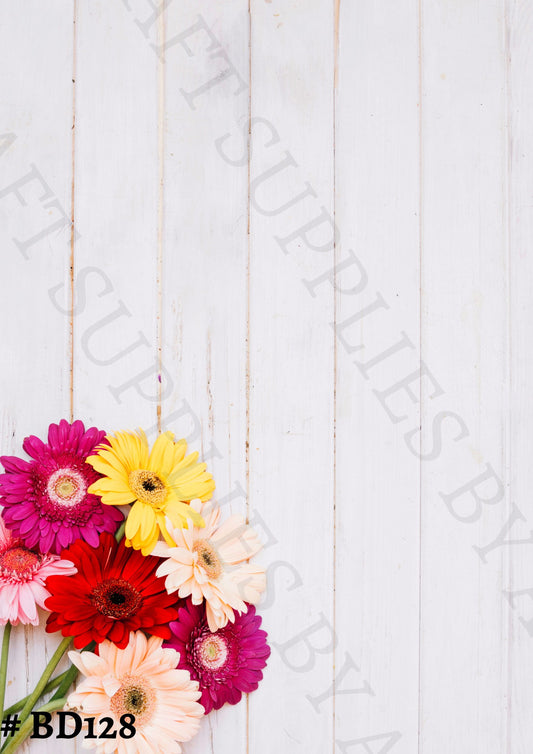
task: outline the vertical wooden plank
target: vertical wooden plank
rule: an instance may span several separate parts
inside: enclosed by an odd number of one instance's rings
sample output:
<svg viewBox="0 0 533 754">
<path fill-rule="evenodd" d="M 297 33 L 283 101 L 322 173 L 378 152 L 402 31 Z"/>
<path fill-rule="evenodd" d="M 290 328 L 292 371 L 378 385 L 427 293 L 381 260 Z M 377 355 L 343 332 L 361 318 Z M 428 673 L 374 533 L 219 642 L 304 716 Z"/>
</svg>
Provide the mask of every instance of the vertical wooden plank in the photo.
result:
<svg viewBox="0 0 533 754">
<path fill-rule="evenodd" d="M 74 398 L 75 414 L 86 422 L 108 430 L 146 428 L 155 425 L 159 398 L 157 325 L 158 321 L 157 258 L 158 228 L 158 114 L 157 59 L 120 3 L 82 2 L 78 3 L 75 153 L 75 224 L 79 236 L 75 243 L 74 340 L 75 345 Z M 57 290 L 57 300 L 64 292 Z"/>
<path fill-rule="evenodd" d="M 422 153 L 422 304 L 423 308 L 422 355 L 441 386 L 440 397 L 430 401 L 431 385 L 423 395 L 424 453 L 431 453 L 436 436 L 443 437 L 443 447 L 422 469 L 421 750 L 502 752 L 506 749 L 508 613 L 502 595 L 508 563 L 505 548 L 487 554 L 485 563 L 471 548 L 492 542 L 508 517 L 509 500 L 506 488 L 496 477 L 506 482 L 507 442 L 507 280 L 505 208 L 506 185 L 504 3 L 500 1 L 459 3 L 449 1 L 422 3 Z M 461 487 L 485 472 L 489 475 L 484 483 L 479 482 L 478 495 L 494 503 L 477 505 L 470 494 L 460 494 Z M 433 423 L 438 409 L 456 412 L 440 428 Z"/>
<path fill-rule="evenodd" d="M 214 498 L 221 501 L 246 485 L 246 458 L 247 226 L 247 148 L 244 140 L 244 167 L 227 163 L 215 146 L 226 133 L 248 128 L 248 6 L 246 0 L 232 0 L 217 8 L 210 2 L 172 2 L 158 20 L 159 48 L 163 47 L 164 111 L 163 167 L 164 195 L 161 290 L 162 298 L 162 372 L 173 385 L 163 389 L 161 417 L 163 429 L 170 429 L 187 438 L 191 450 L 198 450 L 214 476 L 217 487 Z M 235 707 L 227 706 L 205 719 L 196 738 L 186 746 L 189 753 L 244 754 L 247 750 L 247 705 L 245 700 Z M 224 512 L 246 512 L 245 493 L 237 493 Z M 149 39 L 155 43 L 155 24 L 149 30 Z M 237 73 L 225 75 L 233 66 Z"/>
<path fill-rule="evenodd" d="M 419 368 L 419 115 L 418 4 L 411 0 L 395 3 L 340 3 L 336 105 L 336 219 L 339 229 L 335 277 L 320 280 L 313 289 L 316 296 L 325 296 L 333 281 L 337 286 L 336 321 L 338 359 L 336 436 L 337 454 L 336 624 L 340 643 L 336 655 L 336 752 L 381 751 L 416 751 L 418 727 L 420 461 L 405 445 L 404 435 L 420 425 L 419 380 L 413 377 L 410 398 L 401 383 Z"/>
<path fill-rule="evenodd" d="M 273 560 L 269 582 L 269 606 L 264 616 L 274 649 L 261 691 L 250 699 L 250 751 L 255 754 L 296 749 L 311 752 L 325 752 L 333 749 L 333 696 L 328 694 L 318 710 L 310 698 L 329 690 L 333 680 L 334 519 L 334 336 L 329 323 L 334 319 L 333 291 L 314 301 L 301 279 L 312 279 L 333 264 L 332 226 L 327 219 L 307 243 L 304 227 L 323 213 L 333 217 L 333 154 L 334 13 L 331 1 L 277 4 L 254 0 L 251 5 L 251 89 L 250 228 L 250 311 L 249 488 L 251 513 L 260 513 L 272 529 L 279 544 L 263 556 L 266 562 Z M 322 254 L 310 245 L 324 245 Z"/>
<path fill-rule="evenodd" d="M 17 5 L 3 3 L 0 33 L 0 86 L 2 93 L 0 108 L 3 135 L 0 139 L 0 221 L 4 269 L 0 282 L 0 295 L 3 326 L 2 341 L 3 358 L 0 380 L 2 399 L 2 454 L 22 455 L 21 443 L 29 433 L 45 437 L 49 423 L 69 414 L 70 386 L 69 322 L 50 303 L 48 290 L 58 282 L 66 283 L 69 276 L 70 236 L 71 151 L 73 14 L 71 1 L 60 1 L 50 8 L 29 0 Z M 33 688 L 58 641 L 56 637 L 46 636 L 42 625 L 36 628 L 17 626 L 12 632 L 6 703 L 12 703 Z M 73 746 L 61 749 L 55 741 L 41 741 L 32 743 L 31 752 L 71 751 Z"/>
<path fill-rule="evenodd" d="M 531 343 L 533 266 L 530 246 L 533 228 L 532 196 L 533 190 L 532 168 L 533 126 L 533 63 L 530 50 L 533 25 L 533 7 L 531 3 L 514 0 L 507 4 L 507 98 L 509 178 L 508 187 L 509 212 L 508 216 L 510 283 L 509 291 L 510 321 L 510 402 L 511 416 L 509 457 L 511 472 L 509 480 L 512 505 L 509 520 L 513 523 L 503 540 L 513 543 L 503 547 L 510 561 L 509 577 L 505 590 L 510 609 L 508 728 L 507 752 L 529 750 L 533 743 L 528 704 L 533 692 L 533 679 L 529 671 L 533 656 L 533 630 L 531 596 L 533 565 L 531 491 L 533 476 L 531 464 L 533 412 L 531 398 L 531 382 L 533 375 L 533 348 Z M 491 558 L 503 550 L 496 549 Z"/>
</svg>

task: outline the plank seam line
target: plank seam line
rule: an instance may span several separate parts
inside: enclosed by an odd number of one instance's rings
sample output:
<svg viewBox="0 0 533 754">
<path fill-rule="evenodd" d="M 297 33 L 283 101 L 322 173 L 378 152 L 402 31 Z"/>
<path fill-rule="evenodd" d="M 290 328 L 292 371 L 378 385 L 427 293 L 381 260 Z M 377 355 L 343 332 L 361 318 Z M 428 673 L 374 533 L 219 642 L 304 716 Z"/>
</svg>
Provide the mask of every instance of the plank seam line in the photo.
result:
<svg viewBox="0 0 533 754">
<path fill-rule="evenodd" d="M 164 174 L 165 140 L 165 96 L 166 92 L 165 59 L 164 54 L 160 53 L 157 57 L 157 105 L 158 109 L 157 124 L 158 171 L 157 208 L 157 248 L 156 271 L 157 307 L 156 341 L 158 370 L 157 383 L 157 422 L 158 432 L 162 433 L 162 364 L 163 332 L 162 318 L 163 306 L 163 285 L 162 281 L 163 265 L 164 199 L 165 172 Z M 160 50 L 164 50 L 166 39 L 166 13 L 165 0 L 163 0 L 163 8 L 158 17 L 158 45 Z"/>
<path fill-rule="evenodd" d="M 510 0 L 503 0 L 504 17 L 503 22 L 503 53 L 505 57 L 505 97 L 504 110 L 505 116 L 504 139 L 504 167 L 505 173 L 502 190 L 503 206 L 503 221 L 506 227 L 506 271 L 505 292 L 507 299 L 507 315 L 506 384 L 507 423 L 503 428 L 504 438 L 504 450 L 503 467 L 507 469 L 505 480 L 508 485 L 509 502 L 513 499 L 511 486 L 512 482 L 511 466 L 512 456 L 512 422 L 511 401 L 512 379 L 512 345 L 511 292 L 512 280 L 511 271 L 512 227 L 511 223 L 512 173 L 512 94 L 511 61 L 511 29 Z M 513 618 L 512 611 L 507 611 L 506 697 L 507 707 L 504 722 L 506 729 L 506 754 L 512 753 L 512 715 L 513 679 L 512 670 Z M 513 591 L 513 573 L 511 548 L 508 548 L 506 555 L 502 554 L 504 559 L 502 571 L 504 574 L 506 566 L 509 589 Z"/>
<path fill-rule="evenodd" d="M 69 279 L 70 288 L 69 295 L 70 299 L 69 336 L 69 369 L 70 373 L 69 390 L 69 405 L 70 421 L 74 422 L 74 293 L 75 289 L 74 282 L 75 254 L 75 197 L 76 117 L 76 89 L 77 67 L 77 0 L 73 0 L 73 48 L 72 71 L 72 113 L 71 136 L 71 201 L 70 234 Z"/>
<path fill-rule="evenodd" d="M 333 0 L 334 21 L 333 36 L 333 60 L 332 133 L 333 191 L 332 204 L 333 224 L 334 228 L 333 241 L 333 353 L 333 443 L 332 451 L 333 455 L 333 482 L 332 487 L 333 509 L 333 530 L 332 534 L 333 560 L 332 576 L 333 580 L 332 616 L 333 635 L 337 636 L 337 605 L 336 598 L 337 576 L 337 390 L 338 368 L 337 333 L 337 271 L 338 249 L 336 234 L 336 207 L 337 168 L 336 149 L 337 117 L 337 100 L 339 49 L 340 9 L 341 0 Z M 336 744 L 336 649 L 332 654 L 332 752 L 335 754 Z"/>
<path fill-rule="evenodd" d="M 251 384 L 250 378 L 251 366 L 251 349 L 250 345 L 251 331 L 251 298 L 250 294 L 251 272 L 251 212 L 250 197 L 251 175 L 251 130 L 252 108 L 252 13 L 251 0 L 248 0 L 247 6 L 248 20 L 248 126 L 247 153 L 247 189 L 246 206 L 247 218 L 246 273 L 246 322 L 245 367 L 245 409 L 246 417 L 245 440 L 246 504 L 246 522 L 249 523 L 250 517 L 250 418 Z M 250 706 L 249 697 L 247 693 L 246 698 L 246 754 L 250 753 Z"/>
<path fill-rule="evenodd" d="M 418 0 L 418 144 L 419 148 L 418 159 L 418 235 L 419 257 L 419 368 L 422 369 L 423 359 L 423 294 L 422 290 L 423 276 L 423 199 L 424 179 L 423 148 L 423 0 Z M 423 482 L 422 461 L 419 460 L 419 528 L 418 561 L 418 671 L 417 720 L 417 752 L 421 754 L 422 714 L 422 557 L 423 511 L 422 500 Z M 422 459 L 423 437 L 422 429 L 423 421 L 423 395 L 422 380 L 420 380 L 419 395 L 420 454 Z"/>
</svg>

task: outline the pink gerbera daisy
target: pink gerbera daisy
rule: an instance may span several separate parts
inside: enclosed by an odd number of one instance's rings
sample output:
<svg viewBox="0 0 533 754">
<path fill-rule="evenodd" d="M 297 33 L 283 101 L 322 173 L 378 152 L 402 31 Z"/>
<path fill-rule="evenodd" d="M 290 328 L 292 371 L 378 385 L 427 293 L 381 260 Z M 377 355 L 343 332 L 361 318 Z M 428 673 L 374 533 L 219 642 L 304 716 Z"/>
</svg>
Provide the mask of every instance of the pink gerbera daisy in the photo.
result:
<svg viewBox="0 0 533 754">
<path fill-rule="evenodd" d="M 0 475 L 0 503 L 4 505 L 3 515 L 6 525 L 29 548 L 38 547 L 41 552 L 51 552 L 58 554 L 73 542 L 81 538 L 94 547 L 98 546 L 100 533 L 104 531 L 114 533 L 123 519 L 122 512 L 111 506 L 104 506 L 98 496 L 87 492 L 89 486 L 101 476 L 86 462 L 86 458 L 94 452 L 95 447 L 104 441 L 106 433 L 94 427 L 86 431 L 83 423 L 78 420 L 71 424 L 62 419 L 59 424 L 50 424 L 47 444 L 35 436 L 26 437 L 22 447 L 32 460 L 28 461 L 16 457 L 4 456 L 0 459 L 7 473 Z"/>
<path fill-rule="evenodd" d="M 51 595 L 46 586 L 46 578 L 55 575 L 73 575 L 77 570 L 70 561 L 61 559 L 54 555 L 43 555 L 28 549 L 8 531 L 0 516 L 0 626 L 9 623 L 15 626 L 19 623 L 37 625 L 39 621 L 37 607 L 44 607 L 44 602 Z"/>
<path fill-rule="evenodd" d="M 201 702 L 207 713 L 214 709 L 218 709 L 226 703 L 237 705 L 243 694 L 256 690 L 263 676 L 262 670 L 265 666 L 270 653 L 266 632 L 260 629 L 261 619 L 256 613 L 254 607 L 250 605 L 247 612 L 237 616 L 234 623 L 229 623 L 223 628 L 213 633 L 209 628 L 206 616 L 205 605 L 194 605 L 190 599 L 179 610 L 178 620 L 169 624 L 173 637 L 162 645 L 177 650 L 180 657 L 178 668 L 188 670 L 192 679 L 198 681 L 202 693 Z"/>
</svg>

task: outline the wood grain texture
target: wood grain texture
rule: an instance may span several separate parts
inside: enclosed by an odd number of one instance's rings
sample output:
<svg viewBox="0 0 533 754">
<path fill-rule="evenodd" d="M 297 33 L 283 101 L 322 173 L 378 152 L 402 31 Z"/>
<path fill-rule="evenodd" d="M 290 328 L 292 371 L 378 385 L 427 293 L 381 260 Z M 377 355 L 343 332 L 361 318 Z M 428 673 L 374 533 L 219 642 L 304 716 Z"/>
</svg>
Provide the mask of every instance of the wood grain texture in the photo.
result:
<svg viewBox="0 0 533 754">
<path fill-rule="evenodd" d="M 422 450 L 429 453 L 434 442 L 434 420 L 439 411 L 453 411 L 442 426 L 445 443 L 439 457 L 422 463 L 421 740 L 422 751 L 438 748 L 500 752 L 506 747 L 508 610 L 502 597 L 507 568 L 505 547 L 490 554 L 485 565 L 471 547 L 492 541 L 508 517 L 509 495 L 477 510 L 465 494 L 447 501 L 440 494 L 451 494 L 483 472 L 489 462 L 499 476 L 506 475 L 508 386 L 507 371 L 508 322 L 507 299 L 507 247 L 505 218 L 506 178 L 504 5 L 500 1 L 482 4 L 424 3 L 422 14 L 422 313 L 422 355 L 440 387 L 438 395 L 433 381 L 424 383 Z M 452 707 L 460 724 L 453 726 L 441 710 Z M 495 494 L 495 485 L 487 480 L 482 494 L 488 498 Z M 464 32 L 476 28 L 475 36 Z"/>
<path fill-rule="evenodd" d="M 300 236 L 301 229 L 323 212 L 333 215 L 334 176 L 333 171 L 333 18 L 330 4 L 315 0 L 307 3 L 288 3 L 282 7 L 261 2 L 252 2 L 251 69 L 252 149 L 250 159 L 251 244 L 250 269 L 250 502 L 272 529 L 278 542 L 264 558 L 284 565 L 272 565 L 268 588 L 277 591 L 264 620 L 275 649 L 260 697 L 250 699 L 250 751 L 255 754 L 287 748 L 318 753 L 332 749 L 333 725 L 333 697 L 326 698 L 318 714 L 306 696 L 320 694 L 330 688 L 335 670 L 332 635 L 334 620 L 334 402 L 335 398 L 333 333 L 329 324 L 334 318 L 333 291 L 322 301 L 314 301 L 302 284 L 302 278 L 314 278 L 335 259 L 329 224 L 317 231 L 324 252 L 312 252 Z M 306 639 L 321 652 L 306 649 Z M 282 677 L 286 693 L 279 694 Z"/>
<path fill-rule="evenodd" d="M 18 454 L 24 437 L 69 414 L 106 428 L 172 429 L 204 457 L 217 480 L 216 497 L 228 512 L 244 512 L 264 538 L 269 590 L 261 610 L 274 649 L 262 686 L 250 699 L 209 716 L 187 754 L 269 754 L 273 751 L 345 754 L 519 754 L 533 746 L 530 718 L 533 617 L 531 594 L 533 512 L 529 501 L 531 433 L 531 177 L 533 0 L 307 0 L 229 0 L 222 4 L 188 0 L 63 0 L 50 4 L 1 0 L 0 222 L 4 267 L 0 280 L 3 358 L 0 372 L 2 453 Z M 31 688 L 58 638 L 20 627 L 14 631 L 7 702 Z M 51 741 L 28 744 L 30 752 L 72 752 L 82 744 Z"/>
<path fill-rule="evenodd" d="M 533 277 L 531 257 L 531 235 L 533 231 L 532 129 L 533 117 L 533 63 L 529 41 L 533 26 L 533 7 L 530 2 L 509 2 L 506 8 L 506 52 L 507 74 L 506 87 L 507 125 L 506 132 L 508 161 L 507 184 L 507 227 L 510 323 L 508 349 L 510 392 L 509 398 L 510 416 L 509 420 L 507 469 L 510 500 L 520 512 L 506 539 L 519 543 L 508 547 L 508 578 L 505 588 L 510 608 L 508 636 L 507 751 L 517 751 L 531 747 L 531 729 L 528 723 L 527 702 L 533 692 L 533 679 L 528 671 L 533 653 L 533 631 L 531 601 L 533 554 L 531 545 L 533 512 L 530 490 L 533 479 L 531 466 L 532 432 L 531 376 L 533 372 L 533 354 L 531 340 L 532 311 L 529 299 Z"/>
<path fill-rule="evenodd" d="M 17 139 L 3 141 L 0 202 L 4 272 L 0 280 L 3 318 L 1 383 L 2 399 L 2 454 L 18 454 L 25 435 L 45 433 L 49 422 L 70 412 L 70 346 L 69 319 L 52 307 L 48 290 L 57 284 L 69 285 L 71 169 L 71 134 L 72 6 L 70 2 L 60 2 L 47 9 L 37 2 L 27 2 L 24 8 L 4 5 L 1 42 L 2 133 L 15 135 Z M 43 628 L 19 627 L 12 630 L 11 659 L 8 671 L 7 699 L 14 701 L 32 690 L 58 641 L 56 637 L 45 636 Z M 39 754 L 58 750 L 53 740 L 34 743 L 31 750 Z"/>
<path fill-rule="evenodd" d="M 170 45 L 165 53 L 164 80 L 164 147 L 163 151 L 164 197 L 162 239 L 163 258 L 161 282 L 162 368 L 173 382 L 172 390 L 166 390 L 162 402 L 162 429 L 171 429 L 188 438 L 190 450 L 198 450 L 217 480 L 216 498 L 221 501 L 238 486 L 244 491 L 229 501 L 225 512 L 246 513 L 246 488 L 247 356 L 248 182 L 246 169 L 232 167 L 216 152 L 215 141 L 248 117 L 248 86 L 235 77 L 217 79 L 232 64 L 247 81 L 249 52 L 247 3 L 237 0 L 226 4 L 223 14 L 211 15 L 193 1 L 170 6 L 160 27 L 161 43 Z M 186 750 L 197 753 L 225 751 L 229 740 L 236 754 L 248 751 L 247 704 L 214 712 Z M 183 35 L 183 43 L 172 43 L 178 35 Z"/>
<path fill-rule="evenodd" d="M 391 751 L 416 751 L 418 743 L 420 480 L 420 462 L 407 448 L 403 436 L 421 424 L 419 381 L 413 380 L 414 401 L 398 384 L 418 369 L 420 248 L 419 241 L 419 94 L 418 5 L 411 1 L 394 4 L 342 4 L 340 9 L 336 106 L 336 217 L 340 234 L 336 263 L 338 359 L 337 396 L 337 575 L 336 608 L 339 643 L 336 660 L 337 674 L 355 664 L 337 684 L 336 741 L 360 741 L 347 751 L 364 750 L 364 746 Z M 325 295 L 323 284 L 315 295 Z M 341 689 L 358 691 L 343 695 Z"/>
</svg>

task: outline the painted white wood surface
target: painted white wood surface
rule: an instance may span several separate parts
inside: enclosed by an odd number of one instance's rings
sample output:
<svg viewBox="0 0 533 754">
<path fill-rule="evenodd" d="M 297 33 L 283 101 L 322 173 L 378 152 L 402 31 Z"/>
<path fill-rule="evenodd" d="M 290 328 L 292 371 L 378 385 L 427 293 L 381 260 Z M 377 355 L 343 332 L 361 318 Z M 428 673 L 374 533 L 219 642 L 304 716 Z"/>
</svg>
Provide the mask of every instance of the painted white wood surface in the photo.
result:
<svg viewBox="0 0 533 754">
<path fill-rule="evenodd" d="M 2 454 L 18 454 L 24 437 L 30 434 L 43 435 L 52 417 L 68 416 L 70 411 L 70 342 L 69 319 L 52 306 L 48 291 L 59 284 L 69 286 L 71 194 L 72 61 L 73 57 L 72 11 L 68 3 L 59 3 L 48 9 L 38 2 L 29 2 L 18 8 L 4 4 L 2 8 L 1 53 L 2 188 L 6 193 L 0 200 L 2 236 L 5 264 L 1 278 L 2 318 L 6 325 L 2 335 Z M 58 642 L 56 637 L 45 637 L 43 628 L 19 627 L 12 630 L 12 646 L 6 694 L 9 704 L 33 689 Z M 31 748 L 36 752 L 52 752 L 57 743 L 40 742 Z M 20 200 L 9 187 L 18 183 Z M 29 243 L 43 233 L 42 240 Z"/>
<path fill-rule="evenodd" d="M 440 410 L 457 412 L 470 435 L 453 442 L 464 433 L 456 417 L 446 419 L 446 445 L 438 460 L 422 462 L 421 565 L 421 750 L 518 751 L 507 743 L 509 677 L 508 652 L 509 609 L 501 595 L 508 580 L 506 547 L 494 550 L 483 561 L 472 551 L 472 545 L 483 546 L 492 541 L 506 521 L 511 500 L 507 490 L 500 503 L 484 506 L 477 516 L 464 496 L 453 502 L 455 516 L 447 510 L 438 492 L 451 492 L 480 474 L 490 462 L 507 483 L 508 401 L 508 260 L 506 214 L 506 63 L 504 2 L 423 5 L 422 93 L 421 170 L 422 190 L 422 290 L 421 351 L 443 391 L 432 399 L 433 386 L 426 382 L 423 400 L 426 425 L 422 447 L 431 448 L 431 423 Z M 452 725 L 442 712 L 452 702 L 460 725 Z M 476 34 L 465 35 L 465 28 L 476 28 Z M 457 520 L 470 514 L 474 521 Z"/>
<path fill-rule="evenodd" d="M 393 424 L 377 400 L 376 391 L 384 391 L 418 367 L 420 239 L 419 216 L 418 5 L 410 1 L 393 4 L 340 4 L 336 112 L 336 217 L 340 232 L 337 256 L 337 326 L 338 338 L 337 411 L 337 511 L 336 606 L 339 646 L 336 657 L 337 671 L 353 662 L 356 666 L 338 686 L 335 739 L 344 742 L 368 739 L 369 750 L 416 751 L 418 723 L 420 472 L 418 459 L 407 451 L 403 438 L 406 429 L 420 425 L 420 404 L 400 396 L 390 396 L 391 411 L 409 416 L 403 423 Z M 342 689 L 359 689 L 358 695 L 340 695 Z M 364 742 L 345 749 L 364 752 Z"/>
<path fill-rule="evenodd" d="M 249 701 L 211 715 L 185 751 L 248 754 L 277 752 L 518 754 L 530 750 L 533 640 L 530 451 L 532 447 L 531 254 L 533 79 L 530 50 L 533 0 L 360 0 L 230 0 L 226 3 L 60 0 L 48 5 L 1 0 L 0 230 L 2 242 L 2 453 L 16 453 L 27 433 L 43 434 L 49 422 L 71 414 L 104 427 L 171 428 L 205 456 L 217 480 L 217 497 L 228 510 L 244 511 L 263 533 L 270 586 L 262 614 L 274 649 L 264 683 Z M 15 630 L 8 693 L 12 699 L 31 687 L 56 639 L 39 630 Z M 465 489 L 489 464 L 494 473 L 476 492 L 494 503 L 477 503 Z M 71 752 L 75 744 L 51 741 L 27 746 L 30 752 Z M 34 169 L 33 179 L 19 185 L 23 204 L 12 186 Z"/>
</svg>

